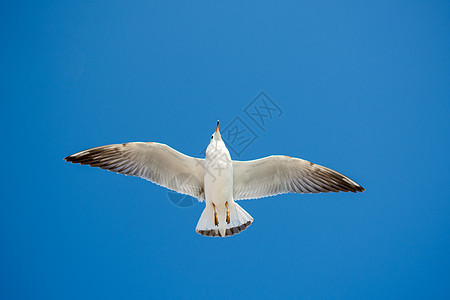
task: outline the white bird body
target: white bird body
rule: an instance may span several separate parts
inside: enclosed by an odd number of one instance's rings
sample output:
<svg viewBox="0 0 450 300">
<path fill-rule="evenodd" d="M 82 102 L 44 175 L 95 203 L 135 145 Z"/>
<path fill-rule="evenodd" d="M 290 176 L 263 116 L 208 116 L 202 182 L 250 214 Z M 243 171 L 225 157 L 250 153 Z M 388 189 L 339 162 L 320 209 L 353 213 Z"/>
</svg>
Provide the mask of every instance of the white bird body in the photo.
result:
<svg viewBox="0 0 450 300">
<path fill-rule="evenodd" d="M 253 218 L 241 207 L 234 200 L 261 198 L 289 192 L 295 193 L 346 192 L 361 192 L 365 189 L 349 178 L 335 171 L 308 161 L 287 156 L 272 156 L 250 161 L 233 161 L 221 137 L 219 130 L 219 121 L 216 130 L 211 137 L 211 141 L 206 151 L 205 159 L 194 158 L 183 154 L 163 144 L 151 142 L 147 143 L 139 142 L 109 145 L 93 148 L 68 156 L 65 160 L 74 163 L 86 164 L 119 173 L 143 178 L 177 192 L 197 198 L 200 202 L 205 200 L 205 208 L 198 222 L 196 229 L 197 233 L 207 236 L 218 236 L 222 237 L 234 235 L 246 229 L 253 222 Z"/>
<path fill-rule="evenodd" d="M 210 144 L 207 148 L 205 158 L 205 170 L 204 185 L 205 201 L 206 207 L 196 227 L 196 231 L 202 235 L 217 236 L 225 236 L 232 235 L 241 231 L 248 227 L 254 219 L 237 204 L 233 201 L 233 165 L 230 154 L 223 141 L 217 126 L 216 132 L 212 135 Z"/>
<path fill-rule="evenodd" d="M 225 202 L 233 200 L 233 169 L 231 157 L 227 148 L 222 140 L 216 140 L 215 140 L 214 136 L 206 150 L 205 161 L 205 177 L 204 181 L 205 193 L 205 203 L 212 203 L 213 198 L 215 206 L 225 206 Z"/>
</svg>

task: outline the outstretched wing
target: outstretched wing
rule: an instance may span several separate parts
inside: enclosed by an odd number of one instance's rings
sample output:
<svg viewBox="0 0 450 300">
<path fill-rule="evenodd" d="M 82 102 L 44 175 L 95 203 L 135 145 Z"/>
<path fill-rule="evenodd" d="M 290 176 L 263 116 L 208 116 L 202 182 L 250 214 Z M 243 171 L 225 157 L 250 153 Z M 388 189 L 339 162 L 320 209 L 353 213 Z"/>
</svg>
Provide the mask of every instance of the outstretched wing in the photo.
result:
<svg viewBox="0 0 450 300">
<path fill-rule="evenodd" d="M 204 160 L 188 156 L 181 153 L 164 144 L 156 143 L 133 142 L 133 143 L 116 144 L 97 147 L 76 153 L 65 158 L 66 161 L 100 168 L 126 175 L 140 177 L 177 192 L 195 197 L 201 200 L 204 198 Z"/>
<path fill-rule="evenodd" d="M 301 159 L 284 156 L 270 156 L 265 158 L 249 161 L 233 161 L 234 183 L 234 187 L 233 196 L 235 200 L 246 199 L 254 199 L 286 193 L 306 193 L 337 192 L 341 191 L 346 192 L 361 192 L 365 189 L 349 178 L 331 169 Z"/>
</svg>

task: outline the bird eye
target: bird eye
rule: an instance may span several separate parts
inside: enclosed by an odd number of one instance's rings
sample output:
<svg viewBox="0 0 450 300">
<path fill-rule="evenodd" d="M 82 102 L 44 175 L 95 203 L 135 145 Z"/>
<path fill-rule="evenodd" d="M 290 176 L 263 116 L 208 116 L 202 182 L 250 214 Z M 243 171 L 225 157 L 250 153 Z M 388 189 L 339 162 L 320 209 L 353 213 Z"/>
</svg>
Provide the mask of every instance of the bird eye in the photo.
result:
<svg viewBox="0 0 450 300">
<path fill-rule="evenodd" d="M 214 135 L 213 136 L 212 134 L 211 139 L 213 139 Z"/>
</svg>

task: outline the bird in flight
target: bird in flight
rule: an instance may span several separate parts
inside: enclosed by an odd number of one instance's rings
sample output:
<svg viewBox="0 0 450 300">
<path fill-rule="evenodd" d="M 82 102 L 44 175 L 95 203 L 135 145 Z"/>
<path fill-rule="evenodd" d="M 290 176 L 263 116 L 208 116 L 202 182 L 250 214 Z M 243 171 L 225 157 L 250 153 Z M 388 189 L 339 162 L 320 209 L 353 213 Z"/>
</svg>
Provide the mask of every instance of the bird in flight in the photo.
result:
<svg viewBox="0 0 450 300">
<path fill-rule="evenodd" d="M 253 219 L 235 200 L 254 199 L 286 193 L 294 193 L 363 192 L 364 188 L 349 178 L 333 170 L 305 160 L 288 156 L 274 155 L 259 159 L 248 161 L 238 161 L 232 160 L 219 131 L 219 120 L 216 129 L 212 135 L 204 159 L 191 157 L 183 154 L 164 144 L 153 142 L 135 142 L 102 146 L 93 148 L 76 153 L 65 158 L 66 162 L 77 163 L 97 167 L 125 175 L 140 177 L 179 193 L 191 196 L 206 204 L 196 227 L 196 232 L 204 236 L 221 237 L 231 236 L 244 230 L 252 223 Z"/>
</svg>

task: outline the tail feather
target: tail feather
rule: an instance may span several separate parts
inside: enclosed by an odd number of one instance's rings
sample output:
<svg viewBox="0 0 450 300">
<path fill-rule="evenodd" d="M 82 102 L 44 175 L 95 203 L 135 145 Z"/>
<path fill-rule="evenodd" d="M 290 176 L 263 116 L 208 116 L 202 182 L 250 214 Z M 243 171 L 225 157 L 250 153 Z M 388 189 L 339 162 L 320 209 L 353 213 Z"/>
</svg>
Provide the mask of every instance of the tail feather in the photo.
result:
<svg viewBox="0 0 450 300">
<path fill-rule="evenodd" d="M 208 203 L 205 208 L 200 218 L 196 228 L 196 232 L 204 236 L 221 237 L 231 236 L 245 230 L 251 225 L 253 218 L 241 207 L 233 201 L 229 201 L 228 205 L 230 217 L 230 223 L 226 222 L 226 206 L 220 207 L 216 206 L 216 209 L 218 221 L 218 225 L 215 225 L 215 221 L 214 208 L 212 204 Z"/>
</svg>

